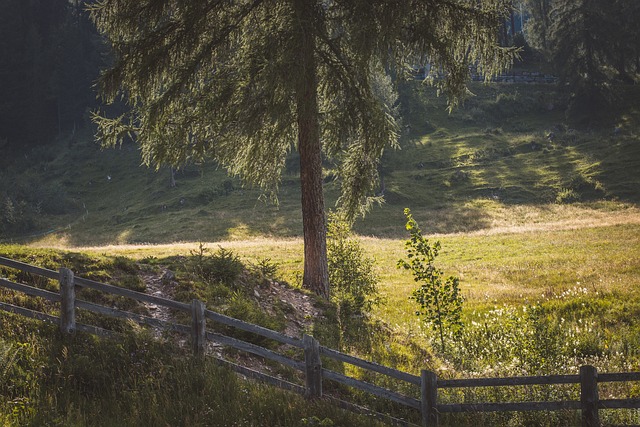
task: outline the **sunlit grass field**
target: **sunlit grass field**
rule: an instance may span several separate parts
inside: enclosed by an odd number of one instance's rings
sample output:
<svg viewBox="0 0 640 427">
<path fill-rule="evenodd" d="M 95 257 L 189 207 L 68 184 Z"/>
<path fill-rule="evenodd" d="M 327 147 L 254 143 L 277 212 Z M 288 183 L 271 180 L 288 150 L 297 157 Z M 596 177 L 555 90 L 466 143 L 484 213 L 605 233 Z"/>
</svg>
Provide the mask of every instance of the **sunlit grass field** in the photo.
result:
<svg viewBox="0 0 640 427">
<path fill-rule="evenodd" d="M 488 220 L 495 226 L 477 232 L 429 235 L 427 228 L 424 233 L 433 240 L 440 240 L 443 248 L 437 262 L 446 274 L 460 277 L 467 316 L 475 310 L 484 310 L 505 304 L 527 304 L 552 298 L 574 288 L 584 288 L 593 295 L 597 293 L 617 295 L 623 300 L 640 301 L 640 210 L 630 205 L 610 204 L 608 210 L 595 210 L 588 207 L 552 205 L 544 206 L 518 207 L 508 216 L 506 207 L 494 207 L 495 217 Z M 374 315 L 407 330 L 414 329 L 420 320 L 414 315 L 415 303 L 408 298 L 417 285 L 406 271 L 396 268 L 397 261 L 404 256 L 404 239 L 360 236 L 360 240 L 368 255 L 375 259 L 375 268 L 380 280 L 380 289 L 387 302 L 374 310 Z M 221 247 L 231 250 L 248 262 L 257 262 L 267 257 L 278 265 L 279 275 L 295 286 L 299 286 L 302 269 L 302 241 L 298 238 L 281 239 L 256 238 L 247 240 L 205 242 L 210 249 Z M 50 239 L 37 242 L 32 246 L 56 247 L 96 254 L 120 255 L 139 260 L 149 257 L 164 258 L 177 255 L 187 255 L 198 247 L 198 242 L 152 245 L 116 245 L 96 247 L 68 247 L 63 240 Z"/>
<path fill-rule="evenodd" d="M 395 239 L 403 236 L 403 209 L 409 206 L 428 233 L 446 234 L 477 231 L 507 225 L 551 222 L 554 215 L 570 219 L 572 211 L 581 216 L 598 215 L 639 203 L 640 178 L 639 112 L 630 107 L 608 117 L 597 128 L 573 128 L 565 122 L 558 93 L 549 85 L 471 85 L 474 95 L 460 108 L 448 114 L 445 99 L 436 97 L 433 89 L 412 81 L 400 88 L 403 123 L 399 149 L 386 149 L 380 169 L 385 184 L 378 190 L 384 194 L 386 202 L 355 223 L 357 234 Z M 119 148 L 100 150 L 90 129 L 81 130 L 74 136 L 43 147 L 16 160 L 10 185 L 27 190 L 44 184 L 56 190 L 60 214 L 41 214 L 33 219 L 33 230 L 12 233 L 5 230 L 0 242 L 35 242 L 52 237 L 71 246 L 240 240 L 259 238 L 287 239 L 302 236 L 298 158 L 293 153 L 284 167 L 277 205 L 260 197 L 262 192 L 226 175 L 215 163 L 188 164 L 175 173 L 176 187 L 170 187 L 170 169 L 164 165 L 157 170 L 142 166 L 137 146 L 129 141 Z M 340 190 L 331 161 L 325 161 L 327 208 L 333 208 Z M 638 97 L 630 87 L 628 98 Z"/>
<path fill-rule="evenodd" d="M 592 129 L 574 129 L 565 123 L 554 90 L 543 86 L 473 86 L 475 94 L 464 107 L 449 115 L 444 100 L 434 97 L 433 90 L 415 84 L 402 89 L 404 128 L 400 150 L 386 152 L 381 165 L 386 202 L 355 222 L 354 230 L 366 254 L 373 258 L 384 303 L 374 307 L 365 329 L 353 329 L 354 343 L 343 337 L 343 350 L 414 374 L 427 367 L 444 377 L 574 374 L 581 364 L 592 364 L 602 372 L 640 370 L 640 175 L 639 113 L 631 108 Z M 202 244 L 213 251 L 224 247 L 249 265 L 266 260 L 277 265 L 277 279 L 299 288 L 303 266 L 298 180 L 294 157 L 286 166 L 277 205 L 262 201 L 259 190 L 243 186 L 214 165 L 189 165 L 176 174 L 177 187 L 169 187 L 169 168 L 151 170 L 139 167 L 140 159 L 134 144 L 126 144 L 118 150 L 98 150 L 87 131 L 80 139 L 58 142 L 66 148 L 16 179 L 27 187 L 35 175 L 56 185 L 72 208 L 65 213 L 39 217 L 37 233 L 0 235 L 0 255 L 36 259 L 51 248 L 77 253 L 70 258 L 101 264 L 120 256 L 144 265 L 168 265 L 176 255 L 188 257 Z M 443 244 L 435 264 L 447 275 L 459 276 L 464 299 L 462 333 L 447 335 L 448 348 L 439 350 L 431 327 L 414 314 L 418 307 L 410 297 L 418 285 L 407 271 L 395 267 L 405 253 L 404 207 L 409 207 L 426 236 Z M 515 415 L 504 418 L 452 418 L 451 425 L 573 425 L 574 415 Z M 609 424 L 640 423 L 637 412 L 630 411 L 602 416 Z M 339 189 L 327 164 L 326 193 L 329 207 L 335 202 Z M 271 417 L 285 416 L 294 423 L 303 416 L 297 407 L 280 408 Z M 572 397 L 569 391 L 536 392 L 526 398 Z M 78 401 L 72 399 L 66 419 L 82 425 L 83 412 L 72 409 Z M 123 383 L 136 383 L 142 379 L 121 371 Z M 624 385 L 622 394 L 637 396 L 637 387 Z M 144 366 L 151 369 L 166 362 L 160 356 Z M 497 399 L 496 395 L 482 391 L 475 399 Z M 156 411 L 140 399 L 140 411 Z M 116 414 L 122 402 L 112 395 Z M 50 353 L 58 357 L 62 350 L 56 347 Z M 249 409 L 260 415 L 260 404 Z M 152 387 L 164 387 L 166 383 L 150 383 Z M 141 345 L 134 336 L 132 347 Z M 160 398 L 173 398 L 171 391 Z M 95 344 L 81 343 L 81 349 Z"/>
<path fill-rule="evenodd" d="M 382 322 L 383 329 L 371 328 L 366 346 L 353 344 L 348 352 L 416 374 L 426 366 L 444 377 L 527 375 L 557 373 L 576 373 L 580 364 L 591 363 L 602 372 L 640 370 L 640 329 L 636 321 L 640 313 L 640 212 L 633 206 L 618 206 L 594 213 L 584 207 L 573 206 L 521 207 L 510 221 L 495 217 L 495 227 L 475 232 L 431 235 L 429 239 L 441 241 L 442 251 L 436 261 L 446 274 L 459 275 L 465 302 L 463 316 L 465 331 L 461 337 L 450 337 L 450 346 L 445 353 L 436 350 L 435 335 L 414 313 L 417 307 L 409 297 L 417 285 L 406 271 L 395 268 L 397 260 L 404 256 L 404 238 L 358 237 L 367 254 L 375 259 L 375 270 L 379 277 L 379 289 L 386 302 L 374 309 L 370 320 Z M 125 245 L 70 247 L 62 240 L 50 239 L 30 246 L 0 245 L 0 252 L 9 256 L 28 256 L 29 252 L 48 251 L 35 246 L 54 246 L 106 260 L 121 256 L 143 263 L 161 264 L 178 255 L 188 257 L 202 242 L 187 242 L 159 245 Z M 300 239 L 256 238 L 205 243 L 208 248 L 224 247 L 249 264 L 268 258 L 278 266 L 277 276 L 298 287 L 302 267 L 302 243 Z M 444 425 L 472 425 L 479 420 L 494 425 L 572 425 L 577 419 L 570 413 L 539 414 L 532 413 L 473 417 L 442 418 Z M 134 420 L 153 410 L 156 421 L 188 413 L 182 405 L 167 411 L 132 398 L 131 404 L 136 410 L 127 419 Z M 298 405 L 279 407 L 280 395 L 270 394 L 276 409 L 269 411 L 266 419 L 290 418 L 294 424 L 304 416 Z M 519 399 L 572 399 L 571 391 L 529 391 Z M 158 386 L 173 375 L 173 362 L 163 361 L 159 347 L 150 353 L 155 359 L 145 366 L 152 370 L 155 363 L 165 363 L 166 374 L 154 381 Z M 613 422 L 638 422 L 634 411 L 603 413 L 603 420 Z M 82 423 L 83 415 L 98 409 L 85 401 L 75 410 L 64 415 L 66 420 Z M 109 414 L 120 411 L 121 399 L 112 395 L 100 410 Z M 257 398 L 265 391 L 232 383 L 231 394 L 241 392 Z M 172 389 L 161 394 L 137 385 L 135 389 L 153 399 L 172 399 Z M 121 374 L 113 373 L 115 382 L 139 381 L 138 377 L 122 370 Z M 338 420 L 344 415 L 317 406 L 314 411 Z M 187 387 L 197 373 L 189 370 L 177 385 Z M 70 363 L 57 362 L 72 375 L 85 376 Z M 482 400 L 505 399 L 487 391 L 474 397 Z M 259 414 L 263 407 L 255 404 L 239 415 Z M 204 385 L 215 388 L 220 374 L 214 374 Z M 606 391 L 633 395 L 633 387 Z M 63 397 L 73 406 L 78 404 L 77 397 L 67 394 Z M 133 346 L 140 352 L 141 338 L 131 338 Z M 443 394 L 440 399 L 455 401 L 461 396 Z M 516 218 L 520 216 L 538 218 L 530 223 Z M 127 359 L 114 348 L 113 357 Z M 88 348 L 96 345 L 88 342 L 80 345 Z M 361 373 L 356 370 L 348 373 L 357 377 Z M 198 408 L 210 406 L 198 401 Z M 74 344 L 74 352 L 83 351 Z M 109 357 L 100 362 L 110 364 Z"/>
</svg>

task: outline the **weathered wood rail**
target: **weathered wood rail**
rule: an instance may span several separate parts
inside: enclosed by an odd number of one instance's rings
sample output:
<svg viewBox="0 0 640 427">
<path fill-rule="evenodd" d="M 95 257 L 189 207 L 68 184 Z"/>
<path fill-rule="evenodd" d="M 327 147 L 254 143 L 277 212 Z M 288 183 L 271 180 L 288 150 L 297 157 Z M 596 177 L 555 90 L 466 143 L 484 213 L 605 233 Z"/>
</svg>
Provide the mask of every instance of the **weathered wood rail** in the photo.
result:
<svg viewBox="0 0 640 427">
<path fill-rule="evenodd" d="M 305 334 L 301 339 L 289 336 L 208 310 L 201 301 L 194 300 L 189 304 L 106 284 L 75 276 L 71 270 L 65 268 L 55 271 L 0 257 L 0 265 L 58 281 L 59 285 L 58 293 L 0 278 L 0 287 L 42 298 L 60 304 L 59 317 L 0 301 L 0 309 L 32 318 L 57 324 L 62 333 L 68 334 L 77 331 L 112 337 L 117 333 L 92 325 L 76 323 L 76 308 L 112 317 L 132 320 L 141 324 L 190 335 L 194 356 L 203 357 L 207 341 L 259 356 L 304 373 L 305 385 L 298 384 L 257 371 L 218 357 L 216 361 L 243 375 L 313 398 L 326 397 L 344 408 L 381 417 L 394 424 L 411 425 L 407 421 L 399 419 L 323 394 L 323 384 L 325 380 L 333 381 L 419 411 L 423 426 L 437 426 L 442 413 L 580 410 L 583 427 L 600 427 L 599 409 L 640 409 L 640 398 L 612 399 L 599 399 L 598 384 L 607 382 L 640 381 L 640 372 L 616 373 L 598 373 L 593 366 L 581 366 L 579 375 L 554 375 L 500 378 L 438 379 L 435 373 L 425 370 L 418 376 L 349 355 L 321 345 L 314 337 Z M 438 391 L 443 389 L 540 385 L 556 385 L 560 384 L 580 384 L 580 400 L 566 401 L 479 403 L 438 403 Z M 86 288 L 191 313 L 191 325 L 183 325 L 85 301 L 76 298 L 76 288 Z M 415 387 L 415 396 L 410 396 L 324 368 L 322 362 L 323 357 L 378 373 Z M 303 350 L 304 360 L 297 360 L 266 348 L 225 335 L 207 330 L 207 320 L 248 332 Z"/>
</svg>

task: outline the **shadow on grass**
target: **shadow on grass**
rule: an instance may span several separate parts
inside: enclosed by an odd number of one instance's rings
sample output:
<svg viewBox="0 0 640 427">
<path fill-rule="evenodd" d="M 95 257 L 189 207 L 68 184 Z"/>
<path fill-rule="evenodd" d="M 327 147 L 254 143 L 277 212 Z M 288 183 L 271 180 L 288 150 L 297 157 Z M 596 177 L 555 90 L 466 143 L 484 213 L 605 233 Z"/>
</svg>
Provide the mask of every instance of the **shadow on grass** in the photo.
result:
<svg viewBox="0 0 640 427">
<path fill-rule="evenodd" d="M 547 104 L 557 96 L 552 86 L 496 85 L 471 87 L 478 95 L 449 116 L 444 99 L 435 97 L 435 91 L 417 83 L 408 85 L 400 91 L 406 127 L 399 150 L 385 152 L 381 169 L 384 173 L 386 204 L 358 223 L 357 229 L 360 234 L 393 237 L 403 234 L 402 209 L 409 206 L 430 232 L 445 233 L 481 230 L 491 225 L 489 208 L 468 203 L 478 200 L 492 200 L 508 206 L 611 199 L 636 203 L 640 201 L 640 175 L 633 172 L 640 168 L 640 147 L 636 142 L 640 123 L 630 104 L 618 113 L 618 119 L 597 129 L 571 129 L 558 109 L 547 111 Z M 175 174 L 176 186 L 171 188 L 168 168 L 156 172 L 140 166 L 140 156 L 134 145 L 126 145 L 120 150 L 100 150 L 88 140 L 63 151 L 56 160 L 32 168 L 28 173 L 41 174 L 41 169 L 48 172 L 41 178 L 73 199 L 81 221 L 67 228 L 70 216 L 48 215 L 29 233 L 14 236 L 14 241 L 24 242 L 28 236 L 61 227 L 56 236 L 63 236 L 69 246 L 138 243 L 166 243 L 182 241 L 245 239 L 257 236 L 290 237 L 302 235 L 299 180 L 295 168 L 288 168 L 283 177 L 278 206 L 259 201 L 260 191 L 244 187 L 214 164 L 190 165 Z M 328 209 L 334 205 L 339 190 L 336 182 L 325 183 Z"/>
</svg>

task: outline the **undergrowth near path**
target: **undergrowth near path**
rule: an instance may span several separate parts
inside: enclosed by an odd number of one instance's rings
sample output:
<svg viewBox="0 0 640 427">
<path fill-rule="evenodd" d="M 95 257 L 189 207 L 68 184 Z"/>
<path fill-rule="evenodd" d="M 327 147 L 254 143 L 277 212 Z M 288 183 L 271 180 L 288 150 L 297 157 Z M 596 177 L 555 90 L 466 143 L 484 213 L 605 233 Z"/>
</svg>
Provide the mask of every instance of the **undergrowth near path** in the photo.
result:
<svg viewBox="0 0 640 427">
<path fill-rule="evenodd" d="M 590 363 L 603 372 L 640 370 L 640 331 L 635 320 L 640 314 L 640 267 L 637 256 L 640 251 L 640 227 L 631 223 L 599 227 L 550 227 L 544 231 L 447 235 L 438 236 L 443 248 L 439 259 L 445 271 L 459 274 L 461 289 L 466 298 L 462 333 L 444 353 L 433 343 L 437 337 L 415 317 L 410 295 L 415 286 L 410 276 L 395 268 L 395 263 L 403 254 L 402 240 L 365 238 L 360 241 L 365 252 L 374 258 L 374 268 L 380 278 L 380 291 L 387 303 L 374 308 L 371 316 L 355 318 L 348 322 L 349 334 L 337 332 L 335 316 L 317 317 L 310 329 L 325 344 L 414 374 L 426 367 L 435 370 L 442 378 L 576 373 L 581 364 Z M 62 255 L 55 251 L 22 247 L 4 247 L 5 252 L 27 259 L 42 257 L 48 263 L 84 258 L 99 271 L 104 269 L 97 260 L 118 260 L 122 271 L 125 258 L 131 256 L 146 265 L 163 264 L 175 269 L 185 291 L 185 301 L 195 295 L 230 307 L 242 301 L 243 312 L 264 316 L 255 302 L 255 294 L 230 288 L 223 292 L 220 281 L 198 283 L 198 274 L 181 277 L 180 268 L 197 274 L 197 244 L 154 247 L 95 248 L 86 255 Z M 230 241 L 221 257 L 233 264 L 236 253 L 244 263 L 257 265 L 268 253 L 280 279 L 295 285 L 301 268 L 301 242 L 296 240 L 278 241 Z M 535 414 L 487 415 L 486 423 L 523 425 L 545 419 L 546 425 L 573 424 L 574 413 L 559 413 L 538 418 Z M 574 399 L 575 389 L 545 389 L 536 387 L 510 392 L 522 397 Z M 345 373 L 402 391 L 402 386 L 348 367 Z M 612 422 L 637 422 L 632 411 L 604 411 L 603 418 Z M 491 401 L 508 397 L 495 390 L 481 390 L 464 398 Z M 602 391 L 611 395 L 636 396 L 637 388 L 625 384 Z M 461 396 L 444 394 L 442 399 L 455 401 Z M 371 401 L 365 396 L 353 396 L 363 404 Z M 279 329 L 278 322 L 263 324 Z M 460 423 L 461 417 L 451 418 L 451 423 Z M 99 254 L 107 251 L 112 254 L 109 258 Z"/>
<path fill-rule="evenodd" d="M 365 238 L 360 240 L 365 253 L 374 258 L 374 268 L 380 279 L 380 294 L 387 303 L 374 307 L 371 315 L 352 318 L 345 326 L 350 333 L 338 332 L 335 312 L 328 308 L 307 327 L 325 345 L 415 374 L 425 368 L 434 369 L 441 378 L 557 374 L 575 373 L 581 364 L 590 363 L 603 372 L 640 370 L 640 330 L 635 320 L 640 314 L 640 267 L 637 256 L 640 251 L 640 227 L 633 223 L 612 226 L 559 229 L 513 233 L 441 235 L 442 249 L 439 259 L 445 271 L 459 274 L 461 289 L 466 298 L 462 333 L 444 353 L 434 343 L 437 338 L 414 314 L 413 302 L 408 298 L 415 286 L 410 276 L 395 268 L 395 263 L 403 254 L 402 240 Z M 64 264 L 86 276 L 105 279 L 135 288 L 142 286 L 135 278 L 140 268 L 153 270 L 156 265 L 168 267 L 177 272 L 178 297 L 186 301 L 195 296 L 207 300 L 208 306 L 220 304 L 221 310 L 281 330 L 283 320 L 295 307 L 267 314 L 257 301 L 266 295 L 261 280 L 287 281 L 295 286 L 301 267 L 301 242 L 296 240 L 278 241 L 230 241 L 223 251 L 216 249 L 202 255 L 219 261 L 198 260 L 199 245 L 96 248 L 79 253 L 14 246 L 1 246 L 1 254 L 56 269 Z M 575 425 L 575 412 L 551 414 L 484 415 L 467 419 L 461 416 L 444 416 L 445 424 L 472 425 L 480 419 L 494 425 Z M 575 399 L 575 388 L 533 388 L 508 390 L 489 389 L 463 395 L 465 400 L 490 401 L 507 398 Z M 241 263 L 255 266 L 249 277 L 244 274 L 225 284 L 232 277 L 216 277 L 217 263 L 228 264 Z M 410 394 L 417 393 L 396 383 L 348 367 L 338 368 L 350 375 Z M 603 411 L 603 419 L 613 423 L 638 422 L 634 411 Z M 608 395 L 637 396 L 638 388 L 632 385 L 623 384 L 602 390 Z M 357 393 L 351 397 L 361 403 L 375 404 L 379 410 L 398 411 Z M 4 339 L 9 349 L 5 358 L 10 361 L 17 344 L 30 341 Z M 443 401 L 458 402 L 462 395 L 444 393 Z M 261 298 L 257 298 L 248 283 L 253 283 Z M 93 410 L 85 406 L 77 414 Z M 120 325 L 120 330 L 127 331 L 128 325 Z M 36 333 L 33 325 L 30 330 L 35 339 Z M 267 278 L 265 272 L 276 275 Z"/>
<path fill-rule="evenodd" d="M 117 339 L 101 339 L 81 332 L 65 338 L 54 326 L 2 312 L 0 321 L 0 424 L 10 426 L 36 425 L 93 426 L 156 426 L 160 425 L 227 426 L 235 425 L 264 426 L 284 425 L 293 426 L 321 425 L 326 426 L 382 425 L 378 421 L 341 410 L 326 401 L 308 402 L 303 397 L 244 380 L 233 373 L 216 365 L 212 358 L 195 359 L 183 342 L 131 324 L 79 313 L 78 321 L 121 332 Z M 138 263 L 120 256 L 91 255 L 50 250 L 36 250 L 15 246 L 0 246 L 0 255 L 52 269 L 64 266 L 71 268 L 79 275 L 144 292 L 144 282 L 136 280 L 144 269 L 146 275 L 161 263 L 177 270 L 173 284 L 177 299 L 188 301 L 195 296 L 202 298 L 212 309 L 278 330 L 284 328 L 285 313 L 275 310 L 276 302 L 268 308 L 257 303 L 255 292 L 264 292 L 265 281 L 272 281 L 273 268 L 265 262 L 247 269 L 230 251 L 207 253 L 200 247 L 201 253 L 161 260 L 150 258 Z M 78 289 L 79 298 L 152 316 L 147 306 L 119 298 L 99 297 L 99 293 Z M 57 307 L 36 297 L 19 297 L 17 293 L 0 287 L 0 300 L 56 315 Z M 57 292 L 56 282 L 0 267 L 0 276 Z M 263 345 L 267 344 L 231 331 L 220 331 Z M 291 316 L 293 308 L 278 299 L 281 309 Z M 240 267 L 231 275 L 228 267 L 234 264 Z"/>
<path fill-rule="evenodd" d="M 289 425 L 294 426 L 317 425 L 325 419 L 325 425 L 349 426 L 353 425 L 376 426 L 377 422 L 342 411 L 326 403 L 305 401 L 302 397 L 243 380 L 231 372 L 219 367 L 211 360 L 196 361 L 177 347 L 154 340 L 147 332 L 131 331 L 116 342 L 80 334 L 70 339 L 63 339 L 54 327 L 3 315 L 0 319 L 2 330 L 0 345 L 7 352 L 0 352 L 3 380 L 0 386 L 0 423 L 9 426 L 36 425 L 94 426 L 154 426 L 163 425 L 226 426 L 237 425 L 260 426 Z"/>
</svg>

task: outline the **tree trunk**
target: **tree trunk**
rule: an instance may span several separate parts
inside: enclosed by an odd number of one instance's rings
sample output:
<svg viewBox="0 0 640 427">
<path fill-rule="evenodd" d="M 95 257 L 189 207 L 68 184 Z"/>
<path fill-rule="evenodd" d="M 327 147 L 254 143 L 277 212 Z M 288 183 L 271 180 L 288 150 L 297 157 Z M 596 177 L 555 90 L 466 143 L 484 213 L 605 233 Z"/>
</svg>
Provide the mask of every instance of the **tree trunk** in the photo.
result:
<svg viewBox="0 0 640 427">
<path fill-rule="evenodd" d="M 593 42 L 592 23 L 592 19 L 587 12 L 591 10 L 591 7 L 588 0 L 583 0 L 582 5 L 582 16 L 583 24 L 582 33 L 585 50 L 585 66 L 587 77 L 586 84 L 589 98 L 591 99 L 595 94 L 595 86 L 596 73 L 595 58 Z"/>
<path fill-rule="evenodd" d="M 516 33 L 515 28 L 515 17 L 513 8 L 513 4 L 511 4 L 510 15 L 511 35 L 511 42 L 513 42 L 513 39 Z"/>
<path fill-rule="evenodd" d="M 171 167 L 170 165 L 170 188 L 175 188 L 176 186 L 175 174 L 175 170 L 172 165 Z"/>
<path fill-rule="evenodd" d="M 296 93 L 298 138 L 298 149 L 300 156 L 300 170 L 304 243 L 304 266 L 303 287 L 311 290 L 325 298 L 329 298 L 329 286 L 326 239 L 326 218 L 324 208 L 324 202 L 322 172 L 322 154 L 319 131 L 317 93 L 317 79 L 314 54 L 315 48 L 313 25 L 314 1 L 304 0 L 294 0 L 300 56 L 297 71 Z"/>
</svg>

